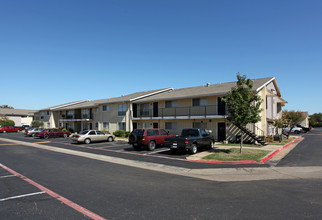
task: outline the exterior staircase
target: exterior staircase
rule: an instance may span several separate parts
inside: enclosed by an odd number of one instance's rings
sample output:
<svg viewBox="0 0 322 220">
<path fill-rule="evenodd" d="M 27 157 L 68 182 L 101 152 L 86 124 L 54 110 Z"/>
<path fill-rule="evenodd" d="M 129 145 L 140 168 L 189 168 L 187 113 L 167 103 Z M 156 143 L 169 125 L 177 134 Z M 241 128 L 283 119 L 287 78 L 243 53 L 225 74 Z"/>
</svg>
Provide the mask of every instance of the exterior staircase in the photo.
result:
<svg viewBox="0 0 322 220">
<path fill-rule="evenodd" d="M 268 145 L 268 143 L 264 140 L 258 136 L 250 130 L 245 127 L 241 126 L 234 125 L 237 127 L 245 133 L 254 140 L 258 142 L 260 144 L 264 146 Z"/>
</svg>

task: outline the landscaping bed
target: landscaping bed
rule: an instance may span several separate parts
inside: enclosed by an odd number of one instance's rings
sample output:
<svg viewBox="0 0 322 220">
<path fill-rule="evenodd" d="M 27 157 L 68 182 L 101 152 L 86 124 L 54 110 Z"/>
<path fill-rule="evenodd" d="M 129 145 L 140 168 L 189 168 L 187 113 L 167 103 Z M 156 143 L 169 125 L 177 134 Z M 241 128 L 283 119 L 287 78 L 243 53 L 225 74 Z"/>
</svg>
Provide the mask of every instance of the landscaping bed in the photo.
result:
<svg viewBox="0 0 322 220">
<path fill-rule="evenodd" d="M 222 149 L 218 150 L 214 153 L 206 156 L 202 158 L 202 160 L 215 161 L 236 161 L 249 160 L 253 160 L 257 162 L 260 162 L 262 158 L 266 156 L 270 151 L 263 150 L 249 149 L 243 149 L 241 154 L 240 149 L 236 148 L 231 148 L 229 149 Z"/>
</svg>

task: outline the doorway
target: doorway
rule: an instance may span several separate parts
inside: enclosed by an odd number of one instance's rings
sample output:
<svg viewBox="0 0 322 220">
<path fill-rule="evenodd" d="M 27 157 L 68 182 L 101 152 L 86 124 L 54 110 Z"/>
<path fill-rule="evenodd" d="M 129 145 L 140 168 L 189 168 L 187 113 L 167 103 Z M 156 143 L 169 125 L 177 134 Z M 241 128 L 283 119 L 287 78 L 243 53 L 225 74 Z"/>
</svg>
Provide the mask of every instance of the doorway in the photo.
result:
<svg viewBox="0 0 322 220">
<path fill-rule="evenodd" d="M 218 141 L 221 142 L 225 140 L 226 140 L 226 123 L 224 122 L 218 122 L 217 126 L 218 130 Z"/>
</svg>

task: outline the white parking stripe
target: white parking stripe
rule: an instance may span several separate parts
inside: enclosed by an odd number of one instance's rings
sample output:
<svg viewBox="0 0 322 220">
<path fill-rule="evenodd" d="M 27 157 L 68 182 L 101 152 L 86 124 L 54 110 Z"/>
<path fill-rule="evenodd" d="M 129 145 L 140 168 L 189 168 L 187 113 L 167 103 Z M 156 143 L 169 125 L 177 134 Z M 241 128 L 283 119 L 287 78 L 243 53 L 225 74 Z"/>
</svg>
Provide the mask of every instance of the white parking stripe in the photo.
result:
<svg viewBox="0 0 322 220">
<path fill-rule="evenodd" d="M 142 155 L 147 155 L 154 154 L 162 152 L 169 151 L 169 149 L 162 149 L 164 150 L 154 151 L 147 153 L 146 153 Z"/>
<path fill-rule="evenodd" d="M 15 175 L 8 175 L 4 176 L 0 176 L 0 180 L 2 178 L 15 177 Z"/>
<path fill-rule="evenodd" d="M 42 191 L 40 192 L 39 192 L 27 194 L 17 196 L 11 197 L 0 199 L 0 203 L 1 202 L 14 199 L 26 197 L 36 195 L 42 194 L 46 193 Z"/>
</svg>

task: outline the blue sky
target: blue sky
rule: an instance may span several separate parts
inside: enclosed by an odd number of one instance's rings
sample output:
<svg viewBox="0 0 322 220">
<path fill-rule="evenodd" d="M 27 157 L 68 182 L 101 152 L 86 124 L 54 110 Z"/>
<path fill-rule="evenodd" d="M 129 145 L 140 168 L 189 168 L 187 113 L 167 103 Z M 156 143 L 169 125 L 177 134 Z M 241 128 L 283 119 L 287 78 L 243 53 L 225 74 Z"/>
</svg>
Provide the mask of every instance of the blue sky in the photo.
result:
<svg viewBox="0 0 322 220">
<path fill-rule="evenodd" d="M 57 0 L 53 1 L 35 0 L 0 0 L 0 68 L 1 84 L 0 105 L 4 104 L 23 109 L 39 109 L 73 101 L 88 99 L 92 100 L 119 96 L 135 92 L 172 87 L 179 88 L 203 85 L 207 83 L 217 83 L 235 81 L 237 72 L 250 78 L 259 78 L 275 76 L 283 97 L 288 103 L 284 109 L 307 111 L 311 114 L 322 111 L 321 92 L 322 74 L 322 0 L 226 0 L 106 0 Z"/>
</svg>

